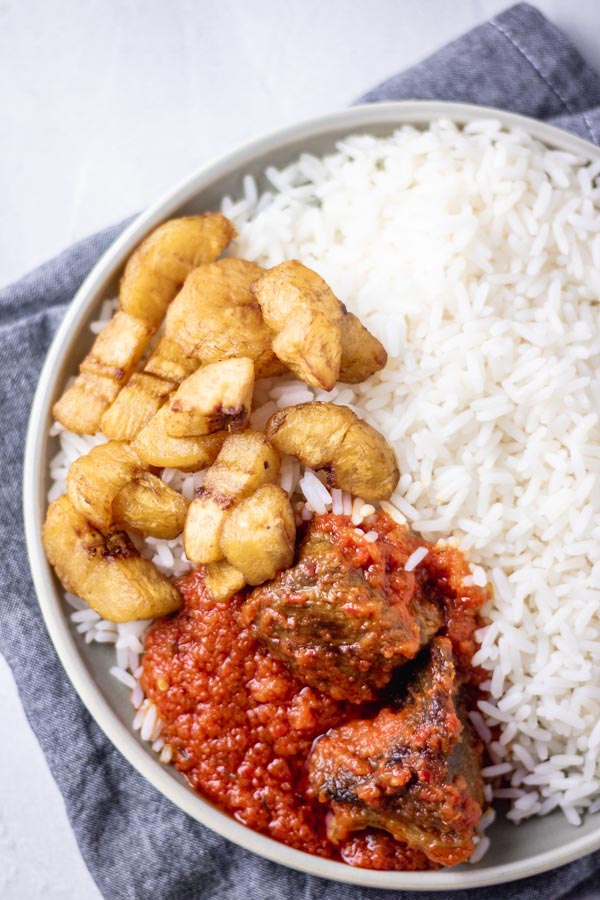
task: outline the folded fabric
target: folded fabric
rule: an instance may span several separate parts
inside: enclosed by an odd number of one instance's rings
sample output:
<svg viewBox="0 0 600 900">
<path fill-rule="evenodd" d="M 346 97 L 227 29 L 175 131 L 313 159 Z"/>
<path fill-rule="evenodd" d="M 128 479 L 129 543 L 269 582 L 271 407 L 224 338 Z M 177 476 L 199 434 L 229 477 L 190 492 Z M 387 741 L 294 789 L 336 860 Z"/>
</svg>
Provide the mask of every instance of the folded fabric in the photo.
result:
<svg viewBox="0 0 600 900">
<path fill-rule="evenodd" d="M 342 885 L 308 876 L 267 861 L 228 843 L 178 810 L 129 766 L 91 719 L 65 675 L 44 628 L 30 578 L 24 543 L 20 495 L 24 437 L 31 399 L 47 348 L 67 306 L 89 269 L 124 227 L 125 222 L 83 241 L 12 286 L 0 291 L 0 395 L 4 422 L 0 437 L 5 470 L 14 474 L 5 480 L 0 514 L 3 560 L 1 571 L 0 648 L 12 668 L 28 719 L 38 738 L 63 797 L 81 852 L 103 895 L 110 900 L 185 900 L 193 898 L 260 900 L 297 897 L 314 900 L 389 900 L 392 894 Z M 418 65 L 375 88 L 361 99 L 368 101 L 427 98 L 470 102 L 508 109 L 550 121 L 600 144 L 600 78 L 587 66 L 568 40 L 535 9 L 522 3 L 463 36 Z M 457 900 L 482 898 L 540 900 L 581 897 L 600 881 L 600 852 L 550 873 L 504 886 L 452 894 Z M 419 900 L 432 894 L 395 892 L 396 899 Z"/>
</svg>

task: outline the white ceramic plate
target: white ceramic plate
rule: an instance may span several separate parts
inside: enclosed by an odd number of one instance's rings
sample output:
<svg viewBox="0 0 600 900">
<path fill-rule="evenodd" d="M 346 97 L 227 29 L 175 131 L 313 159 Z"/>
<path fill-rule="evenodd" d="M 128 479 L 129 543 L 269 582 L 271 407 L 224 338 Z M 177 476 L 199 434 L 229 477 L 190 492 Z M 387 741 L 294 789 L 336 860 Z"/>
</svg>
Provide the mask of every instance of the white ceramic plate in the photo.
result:
<svg viewBox="0 0 600 900">
<path fill-rule="evenodd" d="M 526 822 L 517 828 L 500 816 L 489 832 L 493 845 L 483 861 L 476 865 L 425 873 L 368 871 L 296 851 L 241 825 L 193 792 L 173 767 L 162 766 L 131 728 L 133 715 L 128 691 L 108 674 L 114 649 L 95 644 L 88 645 L 71 629 L 61 587 L 46 560 L 41 543 L 41 530 L 47 506 L 48 462 L 56 451 L 56 439 L 48 438 L 52 405 L 93 341 L 87 325 L 95 316 L 103 299 L 116 295 L 119 275 L 128 256 L 151 229 L 167 218 L 219 208 L 223 195 L 241 196 L 243 174 L 255 175 L 261 188 L 265 183 L 262 174 L 267 165 L 285 166 L 303 152 L 319 154 L 333 150 L 336 140 L 355 132 L 386 135 L 402 124 L 422 126 L 441 116 L 462 123 L 484 117 L 495 117 L 509 127 L 520 127 L 550 146 L 587 158 L 600 159 L 600 150 L 589 143 L 550 126 L 520 116 L 474 106 L 429 102 L 406 102 L 359 106 L 287 128 L 258 140 L 200 169 L 137 218 L 97 263 L 77 293 L 50 348 L 33 402 L 27 440 L 24 473 L 24 516 L 28 551 L 36 591 L 50 636 L 72 682 L 89 711 L 112 742 L 140 773 L 182 810 L 228 839 L 269 859 L 312 874 L 349 883 L 398 890 L 448 890 L 494 884 L 525 877 L 566 863 L 600 847 L 600 815 L 588 816 L 582 826 L 573 829 L 559 812 Z"/>
</svg>

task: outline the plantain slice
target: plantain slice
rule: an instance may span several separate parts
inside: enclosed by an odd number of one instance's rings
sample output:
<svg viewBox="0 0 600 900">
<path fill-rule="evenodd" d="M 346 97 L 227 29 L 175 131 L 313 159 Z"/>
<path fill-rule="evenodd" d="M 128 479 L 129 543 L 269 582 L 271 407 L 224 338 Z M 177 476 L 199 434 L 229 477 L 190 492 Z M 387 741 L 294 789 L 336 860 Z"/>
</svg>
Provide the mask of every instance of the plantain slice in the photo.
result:
<svg viewBox="0 0 600 900">
<path fill-rule="evenodd" d="M 255 362 L 255 378 L 267 377 L 285 372 L 285 367 L 276 357 L 271 347 L 273 334 L 265 324 L 258 304 L 250 289 L 253 282 L 263 274 L 264 269 L 250 261 L 229 257 L 194 270 L 169 308 L 165 322 L 166 337 L 180 345 L 183 353 L 196 358 L 204 365 L 233 357 L 249 357 Z"/>
<path fill-rule="evenodd" d="M 221 532 L 221 546 L 227 562 L 241 572 L 248 584 L 256 585 L 273 578 L 281 570 L 290 566 L 293 561 L 296 529 L 293 510 L 286 492 L 274 484 L 268 484 L 260 487 L 248 497 L 240 502 L 227 516 Z"/>
<path fill-rule="evenodd" d="M 387 362 L 387 352 L 379 340 L 372 334 L 367 329 L 354 314 L 346 312 L 341 322 L 342 352 L 340 365 L 339 380 L 345 383 L 352 384 L 361 383 L 376 372 L 384 368 Z"/>
<path fill-rule="evenodd" d="M 143 427 L 149 422 L 175 388 L 174 382 L 166 381 L 153 375 L 140 372 L 132 375 L 128 383 L 118 395 L 112 404 L 103 415 L 100 425 L 101 432 L 112 440 L 125 441 L 132 441 Z"/>
<path fill-rule="evenodd" d="M 96 339 L 90 351 L 80 366 L 80 374 L 53 407 L 53 415 L 68 430 L 82 434 L 93 434 L 98 431 L 103 414 L 129 379 L 137 366 L 155 329 L 142 320 L 123 312 L 117 312 Z"/>
<path fill-rule="evenodd" d="M 399 481 L 399 470 L 394 452 L 384 437 L 347 407 L 324 402 L 315 401 L 281 409 L 268 420 L 265 427 L 265 434 L 279 451 L 293 456 L 310 468 L 327 470 L 329 483 L 368 501 L 389 499 Z"/>
<path fill-rule="evenodd" d="M 337 380 L 348 383 L 359 383 L 384 367 L 388 357 L 383 346 L 353 314 L 348 312 L 319 275 L 296 260 L 289 260 L 266 272 L 252 287 L 260 305 L 265 322 L 274 333 L 273 348 L 276 354 L 300 379 L 313 386 L 328 390 L 332 389 Z"/>
<path fill-rule="evenodd" d="M 144 368 L 144 372 L 175 383 L 179 384 L 190 375 L 197 370 L 200 364 L 199 360 L 187 356 L 179 344 L 170 338 L 165 336 L 161 337 Z"/>
<path fill-rule="evenodd" d="M 141 373 L 133 373 L 128 383 L 102 417 L 101 430 L 107 437 L 117 440 L 133 440 L 159 409 L 178 384 L 194 372 L 200 365 L 198 360 L 185 356 L 179 345 L 163 336 L 159 341 Z"/>
<path fill-rule="evenodd" d="M 121 389 L 119 383 L 109 378 L 85 373 L 80 373 L 74 381 L 53 406 L 53 415 L 67 430 L 80 434 L 95 434 L 99 429 L 104 414 L 117 397 Z"/>
<path fill-rule="evenodd" d="M 208 590 L 211 595 L 216 601 L 221 602 L 228 600 L 237 593 L 245 586 L 246 582 L 242 573 L 237 570 L 226 561 L 222 560 L 220 561 L 208 564 L 205 568 L 205 583 Z"/>
<path fill-rule="evenodd" d="M 218 430 L 239 431 L 247 427 L 251 409 L 254 384 L 254 362 L 248 358 L 235 358 L 225 360 L 205 366 L 187 378 L 169 401 L 165 427 L 170 436 L 179 437 L 208 434 Z"/>
<path fill-rule="evenodd" d="M 341 323 L 345 309 L 326 283 L 317 273 L 295 260 L 289 260 L 274 267 L 260 277 L 251 288 L 259 303 L 265 323 L 274 332 L 273 349 L 279 359 L 294 372 L 299 379 L 314 387 L 330 391 L 335 385 L 339 376 L 342 351 Z"/>
<path fill-rule="evenodd" d="M 113 520 L 112 506 L 114 500 L 123 487 L 142 471 L 144 467 L 140 459 L 128 443 L 112 441 L 95 447 L 87 454 L 76 459 L 72 464 L 67 475 L 67 493 L 74 507 L 102 532 L 108 530 Z"/>
<path fill-rule="evenodd" d="M 171 540 L 177 537 L 183 530 L 189 503 L 187 499 L 166 484 L 159 477 L 144 471 L 123 487 L 114 500 L 112 506 L 113 526 L 121 529 L 156 538 Z"/>
<path fill-rule="evenodd" d="M 168 467 L 175 468 L 188 472 L 197 471 L 212 465 L 227 435 L 224 431 L 202 436 L 177 438 L 171 437 L 166 430 L 166 421 L 167 407 L 163 406 L 137 435 L 131 446 L 147 466 Z"/>
<path fill-rule="evenodd" d="M 119 623 L 162 616 L 177 610 L 181 604 L 181 597 L 172 583 L 159 572 L 151 562 L 141 558 L 125 532 L 113 531 L 103 534 L 76 510 L 67 496 L 63 496 L 50 504 L 43 529 L 42 538 L 47 557 L 65 588 L 83 599 L 104 618 Z"/>
<path fill-rule="evenodd" d="M 203 215 L 184 217 L 167 221 L 154 230 L 137 248 L 129 259 L 120 284 L 119 305 L 121 309 L 156 326 L 162 321 L 168 306 L 191 271 L 197 267 L 217 259 L 235 235 L 235 228 L 227 218 L 218 212 L 208 212 Z"/>
<path fill-rule="evenodd" d="M 280 467 L 280 456 L 263 434 L 249 430 L 241 434 L 232 434 L 227 437 L 214 463 L 205 474 L 203 485 L 189 507 L 184 532 L 184 544 L 187 557 L 195 563 L 211 563 L 223 558 L 220 543 L 220 535 L 229 511 L 238 502 L 251 494 L 261 485 L 278 482 Z"/>
<path fill-rule="evenodd" d="M 221 531 L 229 509 L 233 505 L 233 501 L 230 497 L 219 496 L 215 497 L 202 487 L 189 507 L 184 528 L 184 546 L 186 555 L 192 562 L 208 564 L 219 561 L 223 558 L 220 542 Z"/>
</svg>

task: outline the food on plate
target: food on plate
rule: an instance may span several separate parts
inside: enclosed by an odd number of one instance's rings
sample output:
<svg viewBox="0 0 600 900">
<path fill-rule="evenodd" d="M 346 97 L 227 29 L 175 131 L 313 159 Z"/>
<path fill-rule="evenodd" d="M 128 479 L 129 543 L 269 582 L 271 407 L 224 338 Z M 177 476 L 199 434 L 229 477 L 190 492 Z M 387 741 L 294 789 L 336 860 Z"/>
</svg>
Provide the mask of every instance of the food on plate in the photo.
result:
<svg viewBox="0 0 600 900">
<path fill-rule="evenodd" d="M 575 825 L 600 806 L 600 700 L 594 662 L 599 653 L 597 448 L 598 248 L 596 244 L 597 168 L 488 120 L 459 127 L 444 121 L 378 138 L 363 134 L 342 140 L 327 159 L 304 155 L 282 172 L 265 173 L 273 188 L 257 197 L 251 178 L 244 179 L 244 196 L 222 202 L 237 235 L 223 260 L 202 263 L 166 295 L 158 277 L 148 310 L 169 308 L 160 333 L 140 310 L 120 308 L 145 322 L 143 358 L 133 368 L 118 331 L 115 353 L 105 347 L 78 377 L 69 412 L 75 428 L 102 432 L 83 437 L 54 425 L 62 450 L 49 462 L 53 483 L 45 541 L 66 586 L 95 602 L 105 594 L 85 574 L 126 577 L 118 566 L 140 550 L 145 576 L 176 586 L 184 598 L 181 609 L 153 624 L 102 622 L 83 600 L 67 595 L 81 639 L 117 642 L 115 676 L 131 689 L 135 726 L 164 763 L 172 760 L 196 790 L 248 826 L 306 851 L 372 869 L 428 869 L 484 857 L 494 797 L 512 801 L 508 819 L 515 822 L 556 809 Z M 253 362 L 255 383 L 240 402 L 241 386 L 225 378 L 223 393 L 250 409 L 249 430 L 228 436 L 234 414 L 212 434 L 176 436 L 166 426 L 180 384 L 189 418 L 216 410 L 215 396 L 196 398 L 186 390 L 207 378 L 206 366 Z M 130 442 L 141 468 L 81 480 L 90 460 L 67 477 L 68 466 L 105 438 Z M 81 513 L 65 497 L 68 479 Z M 98 530 L 87 515 L 93 499 Z"/>
<path fill-rule="evenodd" d="M 169 305 L 192 270 L 201 265 L 211 262 L 219 257 L 235 235 L 235 228 L 227 218 L 218 212 L 209 212 L 204 214 L 179 218 L 170 220 L 157 227 L 137 248 L 127 262 L 120 285 L 119 294 L 119 305 L 120 309 L 155 326 L 160 324 Z"/>
<path fill-rule="evenodd" d="M 144 372 L 179 385 L 182 382 L 198 368 L 200 364 L 199 360 L 186 355 L 179 344 L 164 335 L 158 342 L 144 367 Z"/>
<path fill-rule="evenodd" d="M 216 459 L 205 474 L 201 488 L 190 505 L 184 531 L 184 545 L 188 559 L 198 563 L 216 562 L 224 557 L 221 541 L 221 534 L 224 522 L 235 504 L 248 497 L 262 485 L 276 483 L 279 477 L 280 467 L 280 456 L 263 434 L 250 430 L 240 434 L 231 434 L 225 440 Z"/>
<path fill-rule="evenodd" d="M 183 381 L 177 390 L 169 400 L 165 426 L 169 435 L 176 437 L 203 435 L 222 430 L 239 431 L 247 427 L 251 408 L 254 384 L 254 365 L 251 359 L 243 357 L 222 360 L 202 367 Z"/>
<path fill-rule="evenodd" d="M 223 559 L 223 552 L 221 546 L 221 531 L 230 506 L 234 502 L 227 496 L 221 499 L 212 495 L 207 488 L 201 488 L 193 500 L 188 511 L 184 528 L 184 545 L 187 558 L 196 563 L 209 564 Z"/>
<path fill-rule="evenodd" d="M 192 436 L 175 438 L 168 434 L 166 426 L 169 411 L 164 405 L 138 433 L 131 446 L 147 466 L 166 467 L 176 468 L 182 471 L 198 471 L 213 463 L 227 435 L 225 431 L 199 436 Z"/>
<path fill-rule="evenodd" d="M 248 585 L 257 585 L 275 577 L 277 573 L 291 565 L 294 555 L 296 529 L 293 509 L 286 492 L 274 484 L 266 484 L 259 487 L 250 495 L 234 506 L 225 518 L 221 530 L 220 546 L 223 554 L 229 563 L 242 573 Z"/>
<path fill-rule="evenodd" d="M 398 482 L 400 473 L 394 452 L 383 436 L 354 413 L 347 407 L 325 402 L 309 402 L 279 410 L 270 417 L 265 427 L 265 433 L 277 449 L 298 459 L 305 465 L 317 470 L 326 470 L 329 484 L 369 501 L 386 500 L 391 496 Z"/>
<path fill-rule="evenodd" d="M 265 323 L 274 333 L 272 347 L 278 358 L 295 373 L 299 379 L 314 387 L 331 390 L 338 381 L 342 351 L 341 323 L 343 316 L 343 307 L 324 280 L 315 272 L 296 260 L 288 260 L 269 270 L 253 283 L 252 290 L 259 303 Z"/>
<path fill-rule="evenodd" d="M 387 362 L 387 354 L 383 345 L 361 322 L 359 318 L 350 312 L 346 312 L 343 316 L 341 322 L 341 335 L 342 347 L 339 376 L 341 382 L 352 384 L 360 383 L 367 380 L 370 376 L 384 368 Z"/>
<path fill-rule="evenodd" d="M 100 334 L 83 375 L 115 380 L 115 363 L 123 363 L 123 382 L 93 421 L 108 439 L 72 461 L 65 478 L 67 493 L 51 502 L 43 532 L 44 548 L 63 585 L 111 624 L 163 619 L 153 630 L 144 659 L 146 692 L 160 691 L 161 726 L 168 735 L 170 711 L 176 711 L 166 760 L 172 757 L 197 788 L 210 796 L 215 784 L 214 762 L 203 760 L 194 736 L 204 736 L 203 747 L 217 749 L 220 771 L 224 754 L 210 737 L 218 720 L 227 744 L 249 746 L 251 755 L 226 763 L 241 776 L 236 798 L 219 795 L 215 801 L 250 825 L 295 846 L 333 858 L 361 859 L 369 866 L 426 868 L 463 859 L 458 850 L 427 850 L 424 840 L 390 825 L 372 802 L 360 811 L 366 835 L 357 837 L 359 815 L 353 798 L 341 825 L 340 798 L 326 776 L 311 795 L 306 768 L 314 738 L 368 728 L 365 703 L 381 707 L 374 722 L 384 718 L 400 671 L 442 630 L 456 643 L 468 683 L 472 637 L 484 592 L 461 590 L 467 564 L 421 541 L 370 506 L 365 508 L 371 531 L 357 529 L 348 515 L 312 515 L 308 492 L 304 503 L 295 492 L 295 460 L 325 474 L 340 495 L 347 490 L 364 502 L 390 498 L 400 478 L 395 456 L 384 437 L 345 406 L 312 401 L 281 409 L 266 420 L 265 433 L 248 427 L 255 395 L 255 379 L 292 370 L 310 385 L 332 390 L 340 376 L 358 384 L 383 367 L 388 357 L 379 341 L 340 303 L 321 277 L 294 259 L 267 272 L 247 260 L 232 258 L 204 264 L 192 251 L 196 224 L 184 221 L 160 229 L 135 252 L 122 280 L 121 309 Z M 187 650 L 194 654 L 193 677 L 183 692 L 191 731 L 178 732 L 180 691 L 172 698 L 171 685 L 181 685 L 180 664 L 187 670 Z M 200 564 L 190 580 L 174 583 L 168 576 L 182 540 L 187 564 Z M 164 331 L 140 371 L 135 371 L 154 329 L 166 312 Z M 162 634 L 184 633 L 191 619 L 197 628 L 192 636 L 170 642 L 168 659 L 162 658 Z M 234 654 L 241 645 L 249 651 L 243 684 L 235 670 Z M 127 318 L 139 324 L 140 341 L 128 343 Z M 224 668 L 213 654 L 228 630 Z M 335 823 L 327 830 L 322 801 L 331 802 Z M 455 797 L 442 778 L 443 752 L 438 761 L 439 791 Z M 214 251 L 229 231 L 217 218 Z M 123 309 L 140 312 L 147 294 L 146 323 Z M 277 819 L 282 817 L 298 831 L 283 834 Z M 482 815 L 479 807 L 471 809 L 471 832 Z M 187 608 L 172 619 L 182 602 L 178 584 L 188 600 Z M 331 496 L 315 473 L 309 473 L 315 486 Z M 155 545 L 154 562 L 139 555 Z M 194 613 L 201 607 L 206 617 L 200 627 Z M 159 668 L 153 669 L 153 645 L 159 654 Z M 315 778 L 326 769 L 320 761 L 312 771 Z M 394 848 L 385 829 L 402 841 Z M 192 698 L 204 696 L 202 713 Z M 186 279 L 175 297 L 174 284 Z M 220 622 L 211 625 L 216 606 Z M 182 257 L 173 249 L 182 240 Z M 296 547 L 297 525 L 303 536 Z"/>
<path fill-rule="evenodd" d="M 97 337 L 91 350 L 80 365 L 80 373 L 54 405 L 52 414 L 65 428 L 76 433 L 93 434 L 97 431 L 103 415 L 135 369 L 154 331 L 154 326 L 121 310 L 116 313 Z"/>
<path fill-rule="evenodd" d="M 286 369 L 277 359 L 271 347 L 273 335 L 263 320 L 259 306 L 250 288 L 263 272 L 262 268 L 247 260 L 234 258 L 225 258 L 217 262 L 198 268 L 186 280 L 184 286 L 168 310 L 165 323 L 166 336 L 180 345 L 184 353 L 206 364 L 234 357 L 247 357 L 254 361 L 256 378 L 280 374 Z"/>
<path fill-rule="evenodd" d="M 474 850 L 477 826 L 485 804 L 481 773 L 482 745 L 474 737 L 461 704 L 460 683 L 453 660 L 451 641 L 439 636 L 433 640 L 419 671 L 411 676 L 398 706 L 385 706 L 372 718 L 357 717 L 331 729 L 315 741 L 308 760 L 310 784 L 319 800 L 331 806 L 332 813 L 327 824 L 327 835 L 334 844 L 342 843 L 354 832 L 368 828 L 383 829 L 397 840 L 421 851 L 433 862 L 448 866 L 467 860 Z"/>
<path fill-rule="evenodd" d="M 331 390 L 338 380 L 349 383 L 363 382 L 386 365 L 387 354 L 381 342 L 337 299 L 328 285 L 316 272 L 296 260 L 288 260 L 267 271 L 251 287 L 259 302 L 264 320 L 274 334 L 272 346 L 278 358 L 290 368 L 299 379 L 316 388 Z"/>
<path fill-rule="evenodd" d="M 108 442 L 95 447 L 87 454 L 76 459 L 70 467 L 67 477 L 67 492 L 70 500 L 74 507 L 101 531 L 107 530 L 113 521 L 113 503 L 121 489 L 145 468 L 137 453 L 126 442 Z"/>
<path fill-rule="evenodd" d="M 323 807 L 305 797 L 307 785 L 306 761 L 313 739 L 339 721 L 344 707 L 329 697 L 299 683 L 279 660 L 274 659 L 242 622 L 243 595 L 236 596 L 226 602 L 217 602 L 206 589 L 203 570 L 197 569 L 178 582 L 184 601 L 181 613 L 154 626 L 146 637 L 141 687 L 154 706 L 163 725 L 161 736 L 172 751 L 174 764 L 196 790 L 244 824 L 282 842 L 320 855 L 337 854 L 337 848 L 330 848 L 325 835 Z"/>
<path fill-rule="evenodd" d="M 126 532 L 114 531 L 103 533 L 93 526 L 88 519 L 75 508 L 66 495 L 50 503 L 42 535 L 45 552 L 66 590 L 80 597 L 106 620 L 119 623 L 158 617 L 175 611 L 182 603 L 179 592 L 169 579 L 160 573 L 151 561 L 142 559 Z"/>
<path fill-rule="evenodd" d="M 336 696 L 335 686 L 344 682 L 344 674 L 332 668 L 320 688 L 310 682 L 310 665 L 296 666 L 273 654 L 256 627 L 253 612 L 254 599 L 269 588 L 247 589 L 223 599 L 214 595 L 209 584 L 209 566 L 199 568 L 178 582 L 184 601 L 179 613 L 154 625 L 146 638 L 141 685 L 163 723 L 161 737 L 166 741 L 174 763 L 196 789 L 243 823 L 293 847 L 333 859 L 358 860 L 368 868 L 428 869 L 464 860 L 472 848 L 485 801 L 482 795 L 480 746 L 462 719 L 471 702 L 469 691 L 476 691 L 478 674 L 469 666 L 475 631 L 479 624 L 478 611 L 488 595 L 481 587 L 467 585 L 457 594 L 455 582 L 469 571 L 463 556 L 456 548 L 440 547 L 428 573 L 437 602 L 445 606 L 444 618 L 438 618 L 439 638 L 430 633 L 430 644 L 415 661 L 397 669 L 392 683 L 371 693 L 369 703 L 349 702 Z M 340 544 L 362 574 L 376 582 L 386 570 L 385 546 L 408 577 L 435 549 L 383 514 L 370 515 L 369 524 L 357 529 L 349 516 L 326 514 L 304 525 L 308 533 L 339 534 Z M 315 594 L 328 589 L 328 573 L 315 566 L 312 578 Z M 340 590 L 330 604 L 352 607 L 353 597 Z M 403 808 L 416 814 L 412 832 L 405 814 L 405 831 L 400 835 Z M 321 641 L 311 650 L 315 660 L 328 651 Z M 301 610 L 302 594 L 289 594 Z M 385 797 L 377 792 L 378 781 L 389 790 Z M 370 767 L 367 748 L 370 739 L 374 754 Z M 357 732 L 356 746 L 345 736 Z M 370 539 L 371 530 L 379 534 L 377 542 Z M 272 484 L 257 491 L 277 490 Z M 393 773 L 402 776 L 394 787 Z M 388 723 L 396 715 L 399 727 Z M 424 782 L 431 775 L 429 794 Z"/>
<path fill-rule="evenodd" d="M 282 660 L 304 682 L 327 693 L 335 699 L 357 702 L 372 700 L 390 680 L 394 672 L 419 652 L 443 626 L 444 606 L 428 569 L 423 565 L 405 572 L 405 563 L 420 543 L 403 528 L 388 532 L 384 537 L 366 545 L 355 533 L 353 528 L 330 517 L 320 517 L 309 526 L 300 546 L 296 564 L 280 572 L 275 579 L 255 590 L 249 600 L 248 611 L 258 634 L 273 655 Z M 372 530 L 379 531 L 375 522 Z"/>
<path fill-rule="evenodd" d="M 94 434 L 99 428 L 102 418 L 137 366 L 153 333 L 160 324 L 170 303 L 188 275 L 195 267 L 216 259 L 235 235 L 233 224 L 220 213 L 209 213 L 202 215 L 170 220 L 157 228 L 146 238 L 129 259 L 120 284 L 119 310 L 96 339 L 91 351 L 80 366 L 80 374 L 53 407 L 54 416 L 66 428 L 77 433 Z"/>
<path fill-rule="evenodd" d="M 155 475 L 145 471 L 135 477 L 121 488 L 112 503 L 112 522 L 115 527 L 138 534 L 166 540 L 172 540 L 182 533 L 189 504 L 188 500 Z"/>
<path fill-rule="evenodd" d="M 103 415 L 100 424 L 100 431 L 111 440 L 124 441 L 132 441 L 143 427 L 147 424 L 171 394 L 176 386 L 174 382 L 167 381 L 143 371 L 132 375 L 129 381 L 117 396 L 115 400 Z"/>
<path fill-rule="evenodd" d="M 210 596 L 216 601 L 221 602 L 226 601 L 242 590 L 246 584 L 246 580 L 243 574 L 232 566 L 227 560 L 223 559 L 218 561 L 207 564 L 204 569 L 204 578 L 207 591 Z"/>
<path fill-rule="evenodd" d="M 100 429 L 107 437 L 117 440 L 133 440 L 141 430 L 151 419 L 181 382 L 188 378 L 200 365 L 199 361 L 187 357 L 176 343 L 162 336 L 158 342 L 141 372 L 133 374 L 130 380 L 104 414 L 100 423 Z"/>
</svg>

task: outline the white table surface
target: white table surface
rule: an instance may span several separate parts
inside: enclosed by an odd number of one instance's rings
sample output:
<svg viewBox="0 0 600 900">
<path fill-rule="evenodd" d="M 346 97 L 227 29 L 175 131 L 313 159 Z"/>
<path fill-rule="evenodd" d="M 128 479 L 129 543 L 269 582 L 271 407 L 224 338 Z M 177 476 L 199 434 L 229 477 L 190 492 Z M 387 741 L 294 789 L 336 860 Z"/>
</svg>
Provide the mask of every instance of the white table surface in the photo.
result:
<svg viewBox="0 0 600 900">
<path fill-rule="evenodd" d="M 0 285 L 8 283 L 79 238 L 145 207 L 196 166 L 258 135 L 301 119 L 342 107 L 381 80 L 412 63 L 510 4 L 499 0 L 215 0 L 4 0 L 0 5 Z M 5 900 L 86 900 L 100 896 L 79 855 L 60 796 L 23 713 L 8 666 L 0 659 L 0 779 L 0 899 Z M 591 64 L 600 70 L 599 0 L 538 0 L 537 6 L 569 34 Z"/>
</svg>

